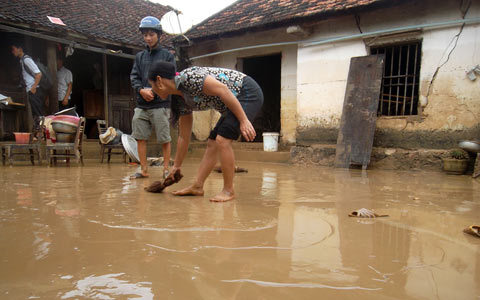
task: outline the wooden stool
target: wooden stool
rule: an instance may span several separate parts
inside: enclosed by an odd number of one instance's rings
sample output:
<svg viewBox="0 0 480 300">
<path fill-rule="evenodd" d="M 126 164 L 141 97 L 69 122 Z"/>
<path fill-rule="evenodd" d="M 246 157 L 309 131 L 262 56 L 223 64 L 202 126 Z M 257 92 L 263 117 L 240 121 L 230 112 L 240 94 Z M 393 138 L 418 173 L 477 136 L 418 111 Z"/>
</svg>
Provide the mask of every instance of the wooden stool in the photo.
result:
<svg viewBox="0 0 480 300">
<path fill-rule="evenodd" d="M 1 146 L 2 150 L 2 162 L 4 166 L 7 159 L 8 159 L 10 165 L 13 165 L 13 157 L 17 155 L 30 155 L 30 160 L 32 165 L 35 165 L 35 161 L 34 157 L 36 153 L 38 160 L 40 166 L 42 164 L 41 153 L 40 154 L 41 148 L 41 144 L 37 142 L 36 143 L 22 144 L 4 144 Z M 29 150 L 27 154 L 25 150 Z"/>
</svg>

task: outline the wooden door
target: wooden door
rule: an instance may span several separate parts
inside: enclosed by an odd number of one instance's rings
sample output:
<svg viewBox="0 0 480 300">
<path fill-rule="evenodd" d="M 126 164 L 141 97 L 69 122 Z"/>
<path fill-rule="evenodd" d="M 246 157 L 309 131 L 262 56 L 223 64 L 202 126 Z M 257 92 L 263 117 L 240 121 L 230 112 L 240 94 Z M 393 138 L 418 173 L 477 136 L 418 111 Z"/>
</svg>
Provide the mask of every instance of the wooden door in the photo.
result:
<svg viewBox="0 0 480 300">
<path fill-rule="evenodd" d="M 110 112 L 110 117 L 109 126 L 119 129 L 124 133 L 131 134 L 131 122 L 133 117 L 135 105 L 131 95 L 109 95 L 109 103 L 111 107 Z"/>
<path fill-rule="evenodd" d="M 336 149 L 335 167 L 344 168 L 349 168 L 351 164 L 362 165 L 362 169 L 366 169 L 370 159 L 376 125 L 377 112 L 383 72 L 384 54 L 359 57 L 354 57 L 351 60 L 341 120 Z"/>
</svg>

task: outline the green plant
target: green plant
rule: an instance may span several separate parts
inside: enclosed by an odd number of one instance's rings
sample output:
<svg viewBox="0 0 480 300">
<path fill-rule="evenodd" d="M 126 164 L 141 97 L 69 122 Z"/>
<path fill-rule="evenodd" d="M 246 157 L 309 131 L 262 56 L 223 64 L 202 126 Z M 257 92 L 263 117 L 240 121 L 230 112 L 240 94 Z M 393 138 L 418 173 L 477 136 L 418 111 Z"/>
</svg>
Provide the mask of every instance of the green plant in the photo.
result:
<svg viewBox="0 0 480 300">
<path fill-rule="evenodd" d="M 454 149 L 450 151 L 450 157 L 456 159 L 467 159 L 469 158 L 468 154 L 465 150 L 458 148 L 459 149 Z"/>
</svg>

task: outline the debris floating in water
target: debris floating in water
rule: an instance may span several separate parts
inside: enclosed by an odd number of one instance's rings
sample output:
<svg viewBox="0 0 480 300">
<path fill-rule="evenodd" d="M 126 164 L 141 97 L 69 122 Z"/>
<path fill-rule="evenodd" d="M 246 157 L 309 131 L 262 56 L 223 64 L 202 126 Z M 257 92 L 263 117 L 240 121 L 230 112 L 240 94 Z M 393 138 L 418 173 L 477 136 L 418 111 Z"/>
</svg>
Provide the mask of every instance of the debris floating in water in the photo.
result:
<svg viewBox="0 0 480 300">
<path fill-rule="evenodd" d="M 384 217 L 388 217 L 388 215 L 381 215 L 376 213 L 372 210 L 371 209 L 361 208 L 361 209 L 353 211 L 353 212 L 349 214 L 349 217 L 368 218 Z"/>
<path fill-rule="evenodd" d="M 463 232 L 480 238 L 480 226 L 474 225 L 473 225 L 464 229 Z"/>
</svg>

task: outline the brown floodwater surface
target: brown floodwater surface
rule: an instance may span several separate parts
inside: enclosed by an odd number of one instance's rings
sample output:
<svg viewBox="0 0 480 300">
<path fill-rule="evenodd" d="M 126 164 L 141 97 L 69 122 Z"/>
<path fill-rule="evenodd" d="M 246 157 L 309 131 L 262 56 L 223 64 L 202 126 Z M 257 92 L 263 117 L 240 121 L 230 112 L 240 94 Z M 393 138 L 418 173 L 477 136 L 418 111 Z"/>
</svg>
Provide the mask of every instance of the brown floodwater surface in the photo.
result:
<svg viewBox="0 0 480 300">
<path fill-rule="evenodd" d="M 56 167 L 35 166 L 19 163 L 12 167 L 0 167 L 0 299 L 356 299 L 480 299 L 480 239 L 461 232 L 466 226 L 480 223 L 480 181 L 467 176 L 454 176 L 441 173 L 346 170 L 238 161 L 239 166 L 248 169 L 248 173 L 240 173 L 235 176 L 236 200 L 225 203 L 212 203 L 207 200 L 222 189 L 222 174 L 212 173 L 205 183 L 205 197 L 175 197 L 169 192 L 185 186 L 193 180 L 199 161 L 189 159 L 182 170 L 184 179 L 159 194 L 148 193 L 143 189 L 162 176 L 162 167 L 151 167 L 149 179 L 128 180 L 137 168 L 122 163 L 102 164 L 90 161 L 83 168 L 74 164 L 68 167 L 61 163 Z M 361 208 L 368 208 L 390 217 L 371 219 L 349 218 L 348 213 Z"/>
</svg>

